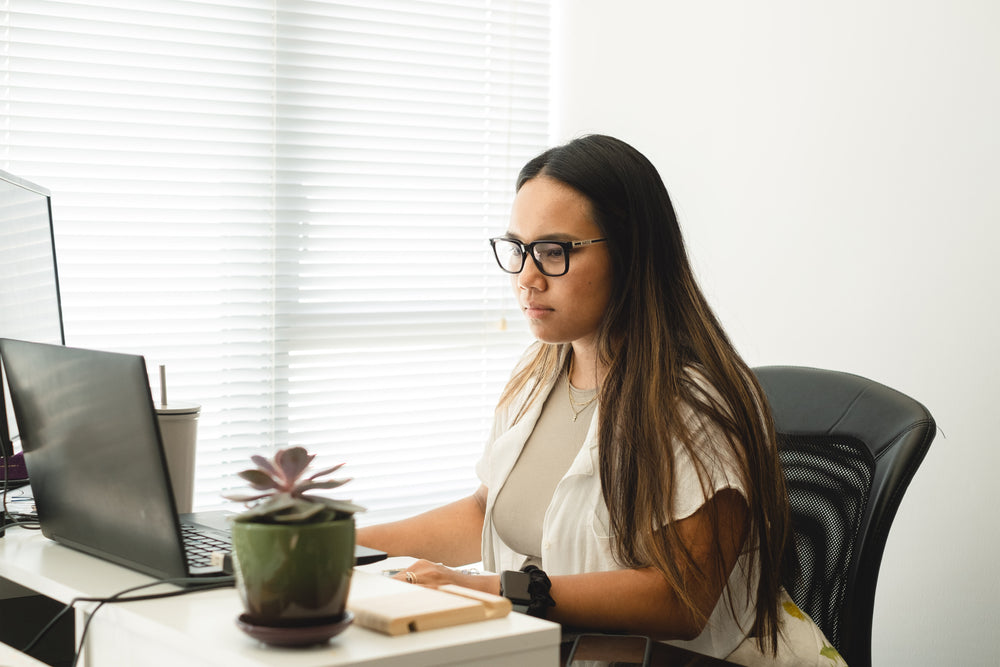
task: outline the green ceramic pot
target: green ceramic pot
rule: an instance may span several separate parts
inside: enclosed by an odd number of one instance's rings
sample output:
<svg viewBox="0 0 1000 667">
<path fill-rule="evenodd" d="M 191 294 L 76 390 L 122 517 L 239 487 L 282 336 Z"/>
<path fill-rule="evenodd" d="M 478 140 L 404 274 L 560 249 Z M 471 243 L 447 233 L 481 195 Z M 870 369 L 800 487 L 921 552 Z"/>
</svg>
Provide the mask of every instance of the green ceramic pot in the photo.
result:
<svg viewBox="0 0 1000 667">
<path fill-rule="evenodd" d="M 355 525 L 353 518 L 314 524 L 267 524 L 237 519 L 232 524 L 232 536 L 236 584 L 249 620 L 255 624 L 271 626 L 292 626 L 336 622 L 343 617 L 354 563 Z"/>
</svg>

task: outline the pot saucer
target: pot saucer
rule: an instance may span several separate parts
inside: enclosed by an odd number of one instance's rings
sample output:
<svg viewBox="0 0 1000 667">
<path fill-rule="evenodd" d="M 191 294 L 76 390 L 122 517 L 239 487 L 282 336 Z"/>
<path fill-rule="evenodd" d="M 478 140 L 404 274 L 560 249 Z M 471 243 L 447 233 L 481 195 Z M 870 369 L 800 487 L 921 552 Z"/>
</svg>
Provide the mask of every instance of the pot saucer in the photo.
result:
<svg viewBox="0 0 1000 667">
<path fill-rule="evenodd" d="M 341 618 L 332 622 L 323 622 L 314 625 L 292 626 L 274 626 L 260 625 L 253 622 L 247 614 L 240 614 L 236 621 L 236 625 L 245 633 L 257 640 L 273 646 L 292 647 L 297 647 L 321 644 L 344 631 L 353 622 L 354 616 L 350 611 L 345 611 Z"/>
</svg>

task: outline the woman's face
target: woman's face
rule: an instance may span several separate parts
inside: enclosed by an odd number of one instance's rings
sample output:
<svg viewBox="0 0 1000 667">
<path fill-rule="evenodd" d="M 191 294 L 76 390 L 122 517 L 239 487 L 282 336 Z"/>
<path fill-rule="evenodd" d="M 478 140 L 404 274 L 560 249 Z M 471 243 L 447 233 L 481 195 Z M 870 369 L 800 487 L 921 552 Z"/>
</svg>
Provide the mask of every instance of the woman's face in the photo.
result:
<svg viewBox="0 0 1000 667">
<path fill-rule="evenodd" d="M 605 242 L 569 250 L 569 268 L 566 274 L 553 277 L 542 274 L 531 258 L 527 258 L 522 273 L 512 275 L 512 284 L 520 306 L 535 337 L 546 343 L 571 343 L 592 345 L 610 299 L 612 276 L 611 262 Z M 507 236 L 527 244 L 539 240 L 576 241 L 602 238 L 603 234 L 592 218 L 590 201 L 575 190 L 557 180 L 542 175 L 525 182 L 515 197 Z"/>
</svg>

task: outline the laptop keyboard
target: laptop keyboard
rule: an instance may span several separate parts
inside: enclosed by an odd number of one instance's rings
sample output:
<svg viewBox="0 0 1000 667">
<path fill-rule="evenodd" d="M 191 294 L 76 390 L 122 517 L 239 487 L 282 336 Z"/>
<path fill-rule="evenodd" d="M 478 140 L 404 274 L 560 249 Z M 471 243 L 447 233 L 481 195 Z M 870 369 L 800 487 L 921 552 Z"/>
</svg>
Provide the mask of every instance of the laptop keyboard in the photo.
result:
<svg viewBox="0 0 1000 667">
<path fill-rule="evenodd" d="M 206 567 L 211 566 L 211 554 L 220 552 L 227 553 L 232 551 L 232 542 L 221 534 L 216 533 L 208 534 L 195 525 L 182 523 L 181 530 L 188 562 L 193 567 Z"/>
</svg>

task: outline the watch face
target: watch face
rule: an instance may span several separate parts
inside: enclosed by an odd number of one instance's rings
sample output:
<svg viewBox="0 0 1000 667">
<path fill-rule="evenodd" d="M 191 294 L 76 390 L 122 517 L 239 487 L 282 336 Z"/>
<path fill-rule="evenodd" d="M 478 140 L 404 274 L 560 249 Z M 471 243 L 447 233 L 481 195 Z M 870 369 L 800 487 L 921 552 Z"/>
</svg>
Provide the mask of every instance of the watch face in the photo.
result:
<svg viewBox="0 0 1000 667">
<path fill-rule="evenodd" d="M 523 604 L 530 602 L 531 597 L 528 588 L 530 581 L 530 575 L 524 572 L 509 570 L 502 573 L 500 582 L 501 594 L 513 602 L 519 602 Z"/>
</svg>

